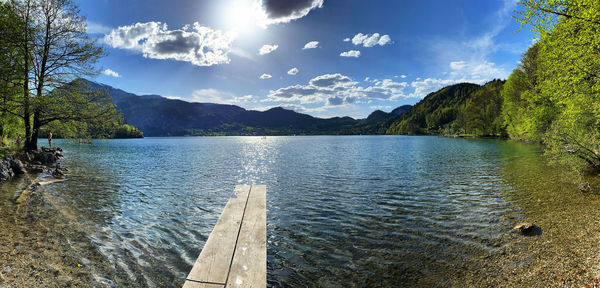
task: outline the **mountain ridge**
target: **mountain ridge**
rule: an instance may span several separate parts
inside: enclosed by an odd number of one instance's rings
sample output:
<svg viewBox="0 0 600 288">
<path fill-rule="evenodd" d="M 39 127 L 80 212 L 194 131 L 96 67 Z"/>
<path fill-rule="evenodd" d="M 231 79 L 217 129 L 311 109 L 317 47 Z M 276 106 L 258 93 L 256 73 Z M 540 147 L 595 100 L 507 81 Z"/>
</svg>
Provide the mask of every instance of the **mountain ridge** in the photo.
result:
<svg viewBox="0 0 600 288">
<path fill-rule="evenodd" d="M 89 89 L 104 90 L 111 96 L 113 102 L 129 124 L 136 126 L 147 136 L 189 136 L 212 135 L 282 135 L 305 134 L 309 135 L 324 134 L 383 134 L 381 129 L 370 129 L 360 126 L 366 123 L 374 124 L 387 120 L 401 112 L 405 112 L 408 105 L 401 106 L 388 113 L 382 111 L 378 112 L 377 121 L 365 119 L 355 119 L 347 116 L 343 117 L 320 118 L 279 107 L 275 107 L 264 111 L 250 110 L 235 105 L 227 104 L 190 102 L 178 99 L 172 99 L 157 95 L 137 95 L 109 85 L 81 79 L 87 83 Z M 363 129 L 353 129 L 358 126 Z"/>
</svg>

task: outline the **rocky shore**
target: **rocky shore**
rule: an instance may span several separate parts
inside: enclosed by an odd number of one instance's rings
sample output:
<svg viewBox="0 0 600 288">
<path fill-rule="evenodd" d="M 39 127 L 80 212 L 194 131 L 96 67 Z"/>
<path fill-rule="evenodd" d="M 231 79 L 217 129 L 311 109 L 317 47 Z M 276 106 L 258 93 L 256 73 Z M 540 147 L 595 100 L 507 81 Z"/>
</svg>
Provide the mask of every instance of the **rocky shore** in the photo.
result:
<svg viewBox="0 0 600 288">
<path fill-rule="evenodd" d="M 7 155 L 0 159 L 0 183 L 11 180 L 19 175 L 27 173 L 40 173 L 45 172 L 51 174 L 57 178 L 63 178 L 66 169 L 62 168 L 58 160 L 63 157 L 61 148 L 47 148 L 43 147 L 37 150 L 30 151 L 15 155 Z"/>
</svg>

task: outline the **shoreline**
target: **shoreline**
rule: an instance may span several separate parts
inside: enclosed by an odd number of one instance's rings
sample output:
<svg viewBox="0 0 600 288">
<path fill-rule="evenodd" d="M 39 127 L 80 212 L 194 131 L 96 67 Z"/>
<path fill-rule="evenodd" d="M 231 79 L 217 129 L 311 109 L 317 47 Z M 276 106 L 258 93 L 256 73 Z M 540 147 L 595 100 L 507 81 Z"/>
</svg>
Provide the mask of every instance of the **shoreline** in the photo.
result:
<svg viewBox="0 0 600 288">
<path fill-rule="evenodd" d="M 587 203 L 600 203 L 597 195 L 568 190 L 572 185 L 567 183 L 568 176 L 560 174 L 558 183 L 540 182 L 540 175 L 546 175 L 546 165 L 533 165 L 536 170 L 518 165 L 502 167 L 505 181 L 515 189 L 511 193 L 499 195 L 516 204 L 518 209 L 509 215 L 519 218 L 507 222 L 533 221 L 543 229 L 542 235 L 530 237 L 512 233 L 504 241 L 488 243 L 491 250 L 490 254 L 480 255 L 481 266 L 470 266 L 473 271 L 462 271 L 460 266 L 452 266 L 454 274 L 432 275 L 424 280 L 431 280 L 449 276 L 448 287 L 487 287 L 491 286 L 510 287 L 584 286 L 590 277 L 597 277 L 599 255 L 598 248 L 593 244 L 598 243 L 598 229 L 595 224 L 600 218 L 595 212 L 578 211 L 577 207 L 588 207 Z M 129 279 L 109 267 L 115 263 L 97 247 L 103 247 L 89 238 L 91 234 L 98 233 L 97 226 L 89 226 L 88 220 L 80 214 L 71 210 L 74 203 L 65 203 L 63 197 L 70 197 L 63 193 L 82 182 L 89 181 L 94 178 L 80 178 L 91 169 L 79 169 L 74 165 L 72 171 L 75 181 L 39 187 L 18 203 L 13 203 L 14 210 L 6 209 L 1 215 L 8 215 L 6 219 L 14 222 L 2 223 L 7 230 L 15 223 L 11 233 L 0 233 L 0 246 L 5 241 L 7 250 L 0 247 L 0 275 L 7 264 L 10 268 L 5 280 L 0 279 L 0 284 L 41 287 L 57 283 L 63 286 L 69 283 L 75 286 L 89 286 L 113 283 L 117 285 L 145 277 L 141 274 Z M 528 163 L 532 159 L 543 164 L 542 158 L 530 158 L 517 161 Z M 510 230 L 512 226 L 491 224 L 497 228 Z M 144 286 L 144 279 L 139 282 L 128 282 L 133 286 Z M 37 174 L 43 177 L 30 180 L 40 183 L 46 174 Z M 85 194 L 84 190 L 74 190 L 73 195 Z M 41 254 L 43 261 L 34 257 L 40 250 Z M 383 276 L 374 275 L 373 281 L 381 280 Z M 67 242 L 75 249 L 63 249 Z M 556 175 L 561 169 L 551 169 Z M 441 263 L 433 261 L 432 266 Z M 94 166 L 93 162 L 84 162 Z M 7 282 L 14 278 L 16 282 Z M 4 258 L 10 262 L 2 262 Z"/>
</svg>

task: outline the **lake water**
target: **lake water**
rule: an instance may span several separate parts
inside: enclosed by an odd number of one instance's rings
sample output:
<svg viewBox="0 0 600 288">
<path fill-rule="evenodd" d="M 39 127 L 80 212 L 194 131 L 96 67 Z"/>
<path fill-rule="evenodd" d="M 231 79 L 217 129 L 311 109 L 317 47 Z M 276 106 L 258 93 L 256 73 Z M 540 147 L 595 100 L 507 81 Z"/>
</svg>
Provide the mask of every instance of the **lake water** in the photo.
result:
<svg viewBox="0 0 600 288">
<path fill-rule="evenodd" d="M 581 286 L 596 273 L 599 196 L 593 193 L 580 193 L 562 168 L 547 165 L 538 146 L 508 141 L 399 136 L 300 136 L 294 137 L 231 137 L 157 138 L 94 141 L 94 145 L 82 145 L 56 140 L 55 145 L 65 148 L 63 163 L 69 170 L 68 181 L 39 187 L 25 204 L 12 201 L 16 190 L 24 188 L 24 181 L 2 186 L 0 193 L 0 245 L 0 265 L 12 267 L 0 280 L 0 285 L 13 277 L 32 284 L 57 283 L 77 285 L 135 287 L 180 287 L 204 244 L 236 184 L 267 184 L 267 223 L 268 285 L 275 287 L 351 287 L 522 286 L 541 287 L 563 283 Z M 543 229 L 540 235 L 527 237 L 511 231 L 512 226 L 521 221 L 534 221 Z M 44 283 L 45 274 L 55 280 Z M 39 271 L 27 277 L 29 270 Z"/>
</svg>

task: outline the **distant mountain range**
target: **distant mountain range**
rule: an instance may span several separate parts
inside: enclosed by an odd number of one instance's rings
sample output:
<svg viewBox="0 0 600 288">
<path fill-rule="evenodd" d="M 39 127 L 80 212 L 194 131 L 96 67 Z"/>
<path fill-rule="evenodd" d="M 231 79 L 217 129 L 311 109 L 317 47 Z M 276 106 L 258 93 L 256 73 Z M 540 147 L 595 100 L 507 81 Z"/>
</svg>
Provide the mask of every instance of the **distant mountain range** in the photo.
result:
<svg viewBox="0 0 600 288">
<path fill-rule="evenodd" d="M 129 124 L 136 126 L 147 136 L 188 136 L 211 135 L 282 135 L 305 134 L 309 135 L 326 134 L 385 134 L 390 125 L 403 113 L 411 109 L 410 105 L 401 106 L 388 113 L 378 110 L 374 111 L 365 119 L 355 119 L 348 117 L 319 118 L 278 107 L 263 111 L 247 110 L 239 106 L 222 104 L 206 103 L 192 103 L 180 100 L 166 98 L 158 95 L 145 95 L 141 96 L 106 85 L 90 81 L 86 81 L 89 85 L 89 89 L 106 91 L 112 98 L 113 102 Z"/>
</svg>

